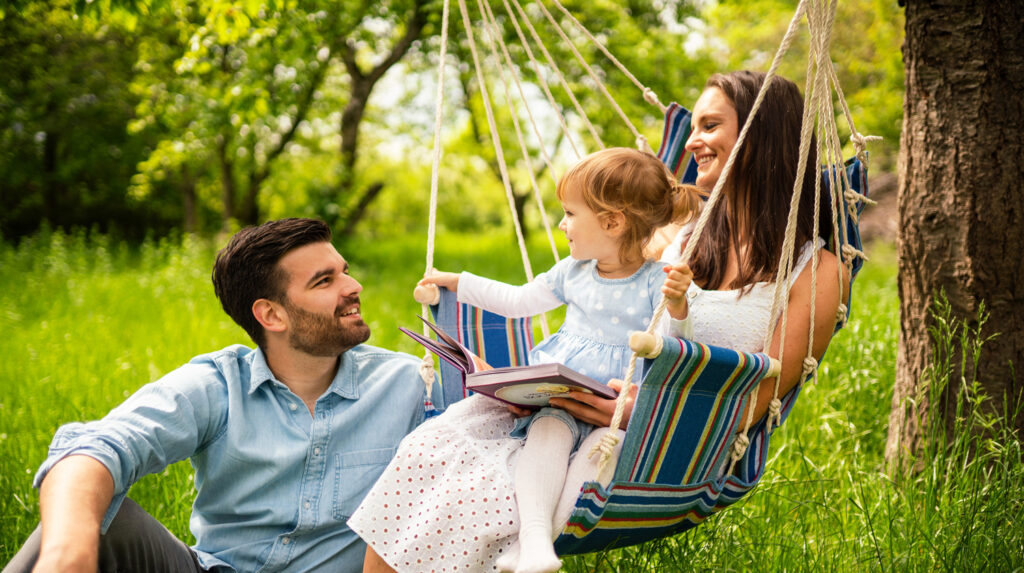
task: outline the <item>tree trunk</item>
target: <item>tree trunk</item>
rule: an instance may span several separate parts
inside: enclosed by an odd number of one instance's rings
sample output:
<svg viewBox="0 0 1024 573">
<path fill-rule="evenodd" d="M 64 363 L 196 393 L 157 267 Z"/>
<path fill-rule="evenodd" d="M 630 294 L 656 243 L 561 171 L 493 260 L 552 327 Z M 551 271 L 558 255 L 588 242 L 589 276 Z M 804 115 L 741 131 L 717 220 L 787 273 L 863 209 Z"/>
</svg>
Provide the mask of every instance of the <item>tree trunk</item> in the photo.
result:
<svg viewBox="0 0 1024 573">
<path fill-rule="evenodd" d="M 222 187 L 222 204 L 223 208 L 222 217 L 222 227 L 225 231 L 229 230 L 231 221 L 235 216 L 234 204 L 236 195 L 236 185 L 233 170 L 233 164 L 229 158 L 229 151 L 227 138 L 222 136 L 218 144 L 218 157 L 220 165 L 220 171 Z"/>
<path fill-rule="evenodd" d="M 886 454 L 891 468 L 904 452 L 919 452 L 928 412 L 923 384 L 934 349 L 928 330 L 932 320 L 929 313 L 938 292 L 945 291 L 955 315 L 976 329 L 979 304 L 992 313 L 981 336 L 1001 333 L 982 348 L 978 377 L 994 411 L 1002 412 L 1005 396 L 1016 402 L 1022 395 L 1021 370 L 1024 366 L 1024 280 L 1024 184 L 1024 70 L 1024 4 L 1018 0 L 992 0 L 973 3 L 950 0 L 906 0 L 906 38 L 903 50 L 906 79 L 899 193 L 899 286 L 901 321 L 896 377 Z M 939 399 L 936 412 L 944 416 L 945 427 L 950 428 L 959 387 L 953 383 Z M 1024 420 L 1009 421 L 1020 431 Z"/>
<path fill-rule="evenodd" d="M 56 227 L 67 222 L 67 218 L 61 216 L 63 189 L 63 183 L 58 172 L 58 151 L 60 135 L 54 131 L 44 132 L 42 162 L 42 171 L 44 175 L 43 212 L 44 218 Z"/>
<path fill-rule="evenodd" d="M 183 197 L 183 226 L 186 233 L 196 233 L 198 229 L 197 198 L 196 193 L 196 183 L 195 179 L 190 172 L 187 164 L 183 164 L 181 170 L 181 185 Z"/>
<path fill-rule="evenodd" d="M 348 40 L 340 44 L 341 59 L 350 77 L 350 99 L 342 114 L 340 129 L 341 139 L 341 164 L 337 196 L 340 203 L 343 196 L 354 194 L 355 180 L 355 168 L 358 158 L 358 142 L 359 130 L 372 90 L 387 71 L 401 59 L 421 36 L 426 20 L 425 1 L 417 0 L 409 17 L 404 34 L 397 39 L 384 59 L 368 71 L 361 69 L 356 56 L 358 50 L 354 42 Z M 364 190 L 356 206 L 349 210 L 343 225 L 343 233 L 351 232 L 365 213 L 370 204 L 383 188 L 382 183 L 373 183 Z M 329 214 L 328 223 L 333 227 L 339 226 L 340 220 L 340 210 Z"/>
<path fill-rule="evenodd" d="M 340 230 L 336 233 L 339 238 L 346 239 L 351 237 L 354 233 L 357 225 L 365 215 L 368 208 L 384 188 L 384 183 L 380 182 L 375 182 L 367 187 L 363 192 L 355 207 L 348 213 Z"/>
</svg>

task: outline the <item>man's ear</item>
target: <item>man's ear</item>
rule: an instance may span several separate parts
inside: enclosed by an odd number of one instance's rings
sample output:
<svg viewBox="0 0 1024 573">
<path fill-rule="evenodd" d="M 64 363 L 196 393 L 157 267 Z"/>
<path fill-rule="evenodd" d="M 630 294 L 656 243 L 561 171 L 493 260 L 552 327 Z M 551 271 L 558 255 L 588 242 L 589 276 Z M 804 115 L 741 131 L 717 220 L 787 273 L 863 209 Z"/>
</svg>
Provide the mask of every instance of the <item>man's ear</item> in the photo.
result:
<svg viewBox="0 0 1024 573">
<path fill-rule="evenodd" d="M 287 328 L 288 320 L 287 313 L 282 305 L 264 298 L 256 300 L 252 306 L 252 312 L 257 321 L 263 326 L 265 330 L 273 332 L 284 332 Z"/>
</svg>

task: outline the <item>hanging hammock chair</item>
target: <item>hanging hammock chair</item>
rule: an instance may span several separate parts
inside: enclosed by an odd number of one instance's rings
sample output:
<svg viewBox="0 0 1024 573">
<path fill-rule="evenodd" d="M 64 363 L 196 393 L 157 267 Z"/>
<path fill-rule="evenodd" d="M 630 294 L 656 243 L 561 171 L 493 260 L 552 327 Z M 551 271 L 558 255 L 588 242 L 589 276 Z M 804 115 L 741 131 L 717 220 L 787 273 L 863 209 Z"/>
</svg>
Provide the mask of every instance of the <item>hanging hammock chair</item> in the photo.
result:
<svg viewBox="0 0 1024 573">
<path fill-rule="evenodd" d="M 778 375 L 781 362 L 762 353 L 747 353 L 653 334 L 665 306 L 664 301 L 655 311 L 647 333 L 635 333 L 629 342 L 634 351 L 625 380 L 632 380 L 636 361 L 640 357 L 643 377 L 617 462 L 610 455 L 619 432 L 607 430 L 601 444 L 602 466 L 600 478 L 584 484 L 573 511 L 555 543 L 558 554 L 575 554 L 631 545 L 685 531 L 741 498 L 757 484 L 764 471 L 771 431 L 785 420 L 800 392 L 800 384 L 783 396 L 776 395 L 766 417 L 754 422 L 749 406 L 762 379 Z M 767 86 L 805 15 L 811 39 L 801 153 L 804 159 L 817 116 L 819 157 L 824 159 L 816 190 L 818 200 L 831 203 L 835 230 L 827 247 L 837 254 L 853 280 L 863 261 L 857 221 L 867 197 L 865 144 L 870 138 L 856 133 L 827 51 L 835 3 L 801 0 L 763 85 Z M 436 323 L 494 367 L 523 365 L 534 341 L 531 319 L 510 319 L 457 302 L 452 292 L 419 288 L 414 296 L 434 315 Z M 689 134 L 690 112 L 677 104 L 662 106 L 652 92 L 629 74 L 649 102 L 665 113 L 665 124 L 658 156 L 685 183 L 694 181 L 697 167 L 692 158 L 685 162 L 684 144 Z M 528 278 L 533 279 L 510 188 L 509 179 L 464 0 L 458 0 Z M 432 271 L 445 55 L 449 4 L 444 0 L 426 270 Z M 557 68 L 517 0 L 502 0 L 531 63 L 538 66 L 519 22 L 528 29 L 553 70 Z M 690 250 L 714 205 L 746 133 L 745 125 L 696 225 L 681 260 L 689 260 Z M 834 87 L 850 127 L 857 157 L 844 162 L 834 120 L 832 93 Z M 771 317 L 784 320 L 788 296 L 783 285 L 788 285 L 794 262 L 784 247 Z M 461 373 L 441 360 L 443 404 L 450 405 L 466 396 Z M 508 69 L 514 70 L 489 6 L 477 0 L 491 36 L 492 63 L 503 61 L 494 45 L 500 45 Z M 608 99 L 612 99 L 542 3 L 536 9 L 546 16 Z M 626 74 L 626 70 L 555 0 L 554 4 Z M 536 182 L 530 177 L 556 261 L 558 257 Z M 429 390 L 434 377 L 432 356 L 425 352 L 422 374 Z M 804 381 L 814 376 L 817 366 L 809 345 L 804 364 Z M 533 173 L 515 112 L 511 116 L 529 171 Z M 612 103 L 636 137 L 639 149 L 650 149 L 619 107 Z M 850 308 L 841 304 L 836 317 L 836 331 L 846 322 Z M 794 196 L 799 197 L 804 165 L 799 166 Z M 621 399 L 610 427 L 618 427 L 623 405 Z M 765 90 L 761 91 L 746 123 L 756 114 Z M 794 235 L 793 213 L 787 223 L 787 237 Z M 584 120 L 586 128 L 602 148 L 595 129 Z M 573 142 L 564 118 L 558 117 L 568 139 Z M 542 89 L 554 106 L 548 86 L 540 79 Z M 500 71 L 506 97 L 512 92 Z M 428 413 L 437 413 L 427 398 Z M 549 335 L 546 323 L 542 322 L 543 336 Z M 541 151 L 551 172 L 549 155 Z"/>
</svg>

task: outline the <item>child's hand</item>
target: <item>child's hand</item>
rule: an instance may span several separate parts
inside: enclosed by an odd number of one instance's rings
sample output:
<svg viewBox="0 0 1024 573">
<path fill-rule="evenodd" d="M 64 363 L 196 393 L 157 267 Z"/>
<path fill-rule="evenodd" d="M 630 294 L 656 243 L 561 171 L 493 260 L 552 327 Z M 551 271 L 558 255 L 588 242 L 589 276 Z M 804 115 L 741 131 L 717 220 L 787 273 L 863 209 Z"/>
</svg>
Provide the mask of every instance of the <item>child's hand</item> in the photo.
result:
<svg viewBox="0 0 1024 573">
<path fill-rule="evenodd" d="M 667 276 L 661 291 L 668 302 L 666 309 L 673 318 L 679 320 L 685 319 L 688 315 L 688 305 L 686 294 L 692 281 L 693 273 L 686 263 L 678 263 L 674 265 L 667 265 L 663 268 Z"/>
<path fill-rule="evenodd" d="M 433 270 L 430 275 L 426 276 L 418 282 L 418 286 L 435 285 L 439 287 L 444 287 L 453 292 L 457 292 L 459 278 L 459 274 L 456 273 L 444 272 Z"/>
</svg>

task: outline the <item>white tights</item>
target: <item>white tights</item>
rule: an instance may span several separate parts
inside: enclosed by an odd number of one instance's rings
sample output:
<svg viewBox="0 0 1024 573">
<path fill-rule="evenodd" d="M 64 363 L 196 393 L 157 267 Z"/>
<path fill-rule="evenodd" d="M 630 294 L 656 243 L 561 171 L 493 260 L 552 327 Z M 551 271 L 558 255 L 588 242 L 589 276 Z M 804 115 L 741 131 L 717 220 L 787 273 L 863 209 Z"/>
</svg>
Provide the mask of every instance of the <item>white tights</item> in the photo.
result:
<svg viewBox="0 0 1024 573">
<path fill-rule="evenodd" d="M 578 453 L 569 464 L 572 442 L 571 431 L 562 421 L 551 417 L 536 419 L 530 428 L 524 448 L 519 457 L 515 473 L 515 490 L 520 520 L 519 540 L 497 564 L 500 570 L 518 573 L 543 573 L 557 571 L 562 565 L 554 551 L 553 541 L 572 512 L 581 487 L 585 482 L 596 480 L 599 456 L 589 457 L 590 449 L 607 433 L 607 428 L 596 428 L 581 444 Z M 613 458 L 617 459 L 623 435 L 620 431 L 620 444 L 616 448 Z"/>
</svg>

